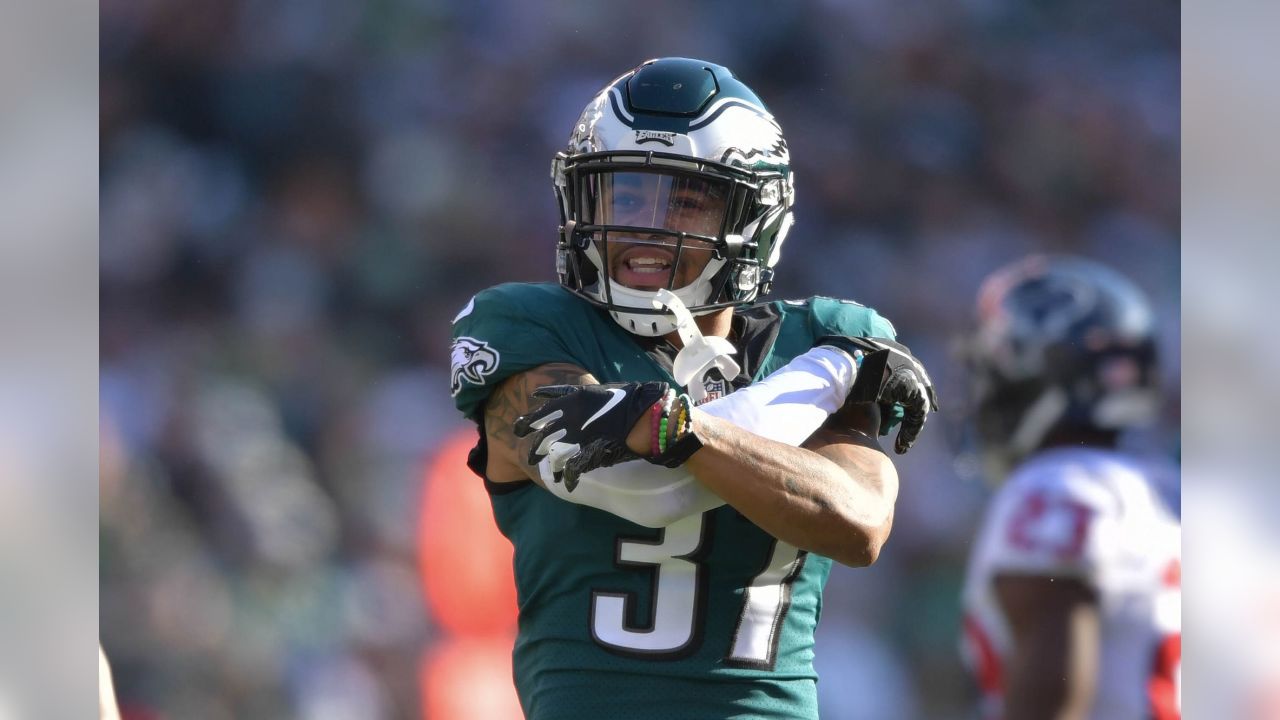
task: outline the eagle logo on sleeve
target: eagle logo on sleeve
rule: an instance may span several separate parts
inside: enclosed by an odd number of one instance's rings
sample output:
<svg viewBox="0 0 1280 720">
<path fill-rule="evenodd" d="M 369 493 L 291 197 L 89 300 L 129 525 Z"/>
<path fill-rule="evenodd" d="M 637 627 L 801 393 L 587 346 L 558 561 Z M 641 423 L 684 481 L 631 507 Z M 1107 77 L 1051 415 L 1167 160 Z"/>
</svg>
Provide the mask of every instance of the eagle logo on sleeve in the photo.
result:
<svg viewBox="0 0 1280 720">
<path fill-rule="evenodd" d="M 456 396 L 462 389 L 463 381 L 475 385 L 483 385 L 484 377 L 493 373 L 499 364 L 500 354 L 486 342 L 462 335 L 454 340 L 451 346 L 451 395 Z"/>
</svg>

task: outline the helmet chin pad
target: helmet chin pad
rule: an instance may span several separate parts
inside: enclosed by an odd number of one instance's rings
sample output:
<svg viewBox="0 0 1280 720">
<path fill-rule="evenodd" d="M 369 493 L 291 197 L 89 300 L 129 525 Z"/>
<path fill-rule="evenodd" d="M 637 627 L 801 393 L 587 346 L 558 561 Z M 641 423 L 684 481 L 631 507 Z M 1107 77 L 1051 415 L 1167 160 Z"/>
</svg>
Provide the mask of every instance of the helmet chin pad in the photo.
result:
<svg viewBox="0 0 1280 720">
<path fill-rule="evenodd" d="M 676 319 L 671 313 L 650 310 L 646 313 L 630 312 L 618 309 L 610 309 L 610 316 L 628 332 L 645 337 L 656 337 L 665 335 L 676 330 Z M 627 294 L 650 299 L 650 303 L 657 295 L 657 291 L 641 291 L 626 289 Z M 715 312 L 718 308 L 710 308 L 691 312 L 694 316 L 704 315 Z M 619 308 L 619 295 L 616 290 L 613 308 Z M 685 289 L 673 291 L 683 301 Z"/>
<path fill-rule="evenodd" d="M 611 317 L 628 332 L 647 337 L 663 336 L 676 329 L 676 318 L 667 312 L 655 310 L 653 302 L 657 295 L 657 290 L 637 290 L 612 281 L 608 273 L 599 266 L 603 264 L 593 247 L 586 253 L 592 264 L 596 265 L 601 281 L 591 293 L 600 302 L 608 307 Z M 712 280 L 724 265 L 727 260 L 713 258 L 694 281 L 687 286 L 671 291 L 689 308 L 707 304 L 714 291 Z M 709 314 L 720 308 L 713 307 L 691 310 L 694 316 Z"/>
</svg>

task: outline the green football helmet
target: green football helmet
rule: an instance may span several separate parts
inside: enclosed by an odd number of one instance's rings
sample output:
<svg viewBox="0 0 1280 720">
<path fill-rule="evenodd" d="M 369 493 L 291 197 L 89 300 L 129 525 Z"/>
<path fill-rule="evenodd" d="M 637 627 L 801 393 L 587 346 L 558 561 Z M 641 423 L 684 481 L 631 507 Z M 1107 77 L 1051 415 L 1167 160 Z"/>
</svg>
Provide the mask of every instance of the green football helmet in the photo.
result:
<svg viewBox="0 0 1280 720">
<path fill-rule="evenodd" d="M 653 303 L 657 289 L 671 289 L 695 316 L 751 301 L 768 292 L 783 242 L 793 222 L 794 184 L 787 145 L 780 127 L 758 96 L 723 66 L 683 57 L 649 60 L 611 82 L 591 100 L 573 129 L 566 149 L 554 156 L 552 174 L 562 216 L 556 266 L 561 285 L 603 308 L 625 329 L 641 336 L 661 336 L 674 330 L 676 318 Z"/>
</svg>

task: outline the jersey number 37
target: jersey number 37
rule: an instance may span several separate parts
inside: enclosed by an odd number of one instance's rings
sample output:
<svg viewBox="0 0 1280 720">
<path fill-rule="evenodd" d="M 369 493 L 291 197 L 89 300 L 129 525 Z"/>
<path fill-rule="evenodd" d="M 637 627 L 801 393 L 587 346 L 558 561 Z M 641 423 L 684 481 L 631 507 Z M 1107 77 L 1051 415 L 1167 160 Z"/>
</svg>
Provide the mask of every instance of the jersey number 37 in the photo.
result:
<svg viewBox="0 0 1280 720">
<path fill-rule="evenodd" d="M 689 653 L 698 635 L 697 627 L 705 610 L 705 565 L 695 558 L 705 557 L 706 525 L 703 515 L 694 515 L 668 526 L 657 540 L 618 538 L 615 563 L 623 569 L 648 570 L 654 575 L 651 603 L 653 621 L 649 627 L 634 627 L 628 622 L 629 606 L 634 600 L 633 594 L 593 591 L 590 624 L 594 641 L 619 654 L 656 659 L 673 659 Z M 806 554 L 781 541 L 775 543 L 767 566 L 751 581 L 725 661 L 732 666 L 772 669 L 776 659 L 778 636 L 790 603 L 791 586 L 803 566 Z"/>
</svg>

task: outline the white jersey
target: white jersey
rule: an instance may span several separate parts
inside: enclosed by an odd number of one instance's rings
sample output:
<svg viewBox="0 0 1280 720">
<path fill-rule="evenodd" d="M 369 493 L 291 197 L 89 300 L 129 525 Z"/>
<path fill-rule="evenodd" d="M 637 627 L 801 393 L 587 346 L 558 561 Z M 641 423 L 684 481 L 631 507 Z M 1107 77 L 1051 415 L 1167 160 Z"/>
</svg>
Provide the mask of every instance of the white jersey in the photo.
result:
<svg viewBox="0 0 1280 720">
<path fill-rule="evenodd" d="M 1181 643 L 1179 471 L 1173 465 L 1148 463 L 1114 451 L 1075 448 L 1046 450 L 1020 466 L 997 493 L 984 520 L 969 565 L 963 597 L 965 610 L 963 652 L 984 693 L 984 717 L 1000 717 L 1005 665 L 1011 650 L 1011 631 L 995 596 L 994 579 L 1002 573 L 1075 578 L 1097 590 L 1101 621 L 1101 653 L 1092 718 L 1107 720 L 1135 718 L 1178 719 Z"/>
</svg>

